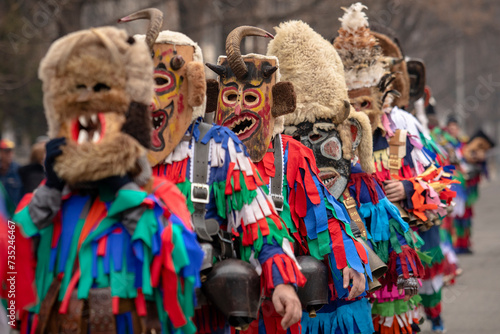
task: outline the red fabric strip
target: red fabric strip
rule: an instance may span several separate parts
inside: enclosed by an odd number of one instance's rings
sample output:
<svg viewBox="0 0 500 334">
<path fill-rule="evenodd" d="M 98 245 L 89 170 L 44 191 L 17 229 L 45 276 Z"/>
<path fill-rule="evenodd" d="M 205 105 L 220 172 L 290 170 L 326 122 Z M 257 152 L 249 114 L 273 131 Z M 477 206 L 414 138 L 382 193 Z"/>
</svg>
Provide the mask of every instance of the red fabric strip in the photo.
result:
<svg viewBox="0 0 500 334">
<path fill-rule="evenodd" d="M 338 223 L 334 221 L 335 217 L 328 220 L 328 228 L 332 242 L 332 247 L 336 263 L 337 263 L 337 269 L 342 269 L 346 267 L 347 263 L 345 251 L 343 243 L 343 239 L 341 229 Z"/>
<path fill-rule="evenodd" d="M 67 312 L 71 295 L 81 275 L 81 274 L 79 267 L 71 279 L 69 283 L 63 299 L 60 306 L 59 311 L 60 314 L 66 314 Z"/>
<path fill-rule="evenodd" d="M 137 296 L 135 299 L 135 304 L 138 316 L 145 316 L 147 315 L 146 304 L 144 295 L 142 291 L 142 288 L 138 288 L 137 291 Z"/>
</svg>

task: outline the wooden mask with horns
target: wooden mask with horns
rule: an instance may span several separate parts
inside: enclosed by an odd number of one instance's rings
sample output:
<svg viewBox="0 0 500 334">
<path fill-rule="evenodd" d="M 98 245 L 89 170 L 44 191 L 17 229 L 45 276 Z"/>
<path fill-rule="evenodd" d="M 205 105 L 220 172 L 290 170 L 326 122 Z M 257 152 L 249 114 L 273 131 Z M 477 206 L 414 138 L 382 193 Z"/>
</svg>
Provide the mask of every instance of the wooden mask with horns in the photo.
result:
<svg viewBox="0 0 500 334">
<path fill-rule="evenodd" d="M 216 100 L 216 104 L 212 103 L 216 109 L 215 122 L 220 125 L 226 126 L 234 132 L 246 146 L 252 161 L 257 162 L 263 158 L 268 148 L 273 135 L 276 118 L 294 111 L 296 102 L 292 83 L 286 82 L 279 82 L 278 58 L 255 54 L 242 56 L 240 50 L 240 44 L 243 37 L 248 36 L 257 36 L 273 38 L 271 34 L 259 28 L 247 26 L 242 26 L 233 30 L 228 36 L 226 42 L 226 51 L 227 57 L 219 57 L 217 65 L 207 64 L 208 67 L 218 74 L 218 83 L 210 83 L 214 89 L 209 89 L 208 101 L 207 105 Z"/>
<path fill-rule="evenodd" d="M 153 166 L 163 163 L 168 156 L 180 142 L 191 124 L 196 119 L 204 115 L 204 105 L 206 89 L 206 85 L 201 48 L 195 42 L 182 33 L 170 31 L 161 31 L 156 39 L 151 39 L 149 34 L 140 37 L 152 44 L 152 54 L 154 65 L 154 78 L 155 82 L 153 100 L 150 106 L 151 115 L 153 122 L 151 131 L 151 149 L 148 154 L 149 163 Z M 144 18 L 143 16 L 135 13 L 119 20 L 123 22 Z"/>
</svg>

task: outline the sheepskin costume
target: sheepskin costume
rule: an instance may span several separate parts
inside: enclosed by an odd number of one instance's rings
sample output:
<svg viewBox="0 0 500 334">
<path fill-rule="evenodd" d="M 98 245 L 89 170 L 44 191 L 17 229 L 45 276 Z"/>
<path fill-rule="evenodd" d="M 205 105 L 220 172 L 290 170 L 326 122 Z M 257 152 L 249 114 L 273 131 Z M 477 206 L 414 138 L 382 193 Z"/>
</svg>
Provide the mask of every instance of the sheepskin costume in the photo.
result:
<svg viewBox="0 0 500 334">
<path fill-rule="evenodd" d="M 62 148 L 63 154 L 56 159 L 55 172 L 70 185 L 99 180 L 109 176 L 129 174 L 136 177 L 144 168 L 143 158 L 150 143 L 149 133 L 151 121 L 147 109 L 151 101 L 151 92 L 153 88 L 152 70 L 153 66 L 147 46 L 144 42 L 137 41 L 124 31 L 111 27 L 103 27 L 73 33 L 61 38 L 53 43 L 40 63 L 39 76 L 43 83 L 44 106 L 49 128 L 48 132 L 49 138 L 66 137 L 68 143 Z"/>
<path fill-rule="evenodd" d="M 307 122 L 315 123 L 320 119 L 325 119 L 334 124 L 342 140 L 342 150 L 343 158 L 350 160 L 354 157 L 351 125 L 355 122 L 360 126 L 361 141 L 357 147 L 357 152 L 364 170 L 373 171 L 371 127 L 366 116 L 356 112 L 350 105 L 344 75 L 344 70 L 341 60 L 332 45 L 305 23 L 301 21 L 290 21 L 280 24 L 276 29 L 276 36 L 268 45 L 268 55 L 277 56 L 280 62 L 281 76 L 282 80 L 292 82 L 297 96 L 297 106 L 295 112 L 283 116 L 287 129 L 286 133 L 293 132 L 293 128 L 302 123 Z"/>
<path fill-rule="evenodd" d="M 191 46 L 194 48 L 193 61 L 199 63 L 203 69 L 203 56 L 202 51 L 198 44 L 184 34 L 178 32 L 166 30 L 160 32 L 154 44 L 167 44 L 180 45 Z M 202 104 L 198 101 L 191 101 L 190 104 L 193 108 L 192 119 L 193 121 L 200 117 L 203 117 L 205 114 L 205 109 L 206 99 L 203 99 Z M 145 40 L 147 35 L 141 35 L 140 34 L 133 36 L 138 40 Z"/>
</svg>

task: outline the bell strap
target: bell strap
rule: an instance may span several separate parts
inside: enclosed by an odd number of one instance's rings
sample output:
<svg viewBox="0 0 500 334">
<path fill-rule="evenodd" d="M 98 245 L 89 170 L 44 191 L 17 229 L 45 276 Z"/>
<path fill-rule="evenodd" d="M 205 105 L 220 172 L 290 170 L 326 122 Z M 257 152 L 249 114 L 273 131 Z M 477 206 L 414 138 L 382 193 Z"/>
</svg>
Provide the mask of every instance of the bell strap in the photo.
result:
<svg viewBox="0 0 500 334">
<path fill-rule="evenodd" d="M 346 208 L 350 218 L 355 224 L 351 224 L 351 227 L 356 238 L 357 237 L 362 237 L 366 239 L 367 237 L 366 227 L 361 219 L 357 210 L 356 203 L 354 199 L 350 194 L 348 186 L 343 193 L 344 200 L 343 203 Z"/>
<path fill-rule="evenodd" d="M 401 167 L 401 161 L 406 155 L 406 150 L 407 130 L 398 129 L 394 132 L 394 136 L 390 138 L 389 145 L 389 161 L 388 159 L 390 174 L 393 175 L 399 175 L 399 171 Z"/>
<path fill-rule="evenodd" d="M 194 210 L 192 215 L 192 219 L 196 234 L 201 240 L 212 241 L 209 231 L 207 231 L 207 225 L 205 221 L 206 205 L 209 201 L 208 169 L 210 142 L 203 144 L 202 140 L 211 128 L 213 126 L 206 123 L 201 122 L 198 127 L 200 134 L 198 140 L 194 144 L 194 150 L 192 159 L 193 169 L 191 184 L 191 200 L 193 204 Z"/>
<path fill-rule="evenodd" d="M 274 137 L 274 156 L 275 176 L 270 178 L 270 193 L 277 211 L 283 211 L 284 204 L 283 189 L 283 169 L 284 161 L 281 135 L 279 134 Z"/>
</svg>

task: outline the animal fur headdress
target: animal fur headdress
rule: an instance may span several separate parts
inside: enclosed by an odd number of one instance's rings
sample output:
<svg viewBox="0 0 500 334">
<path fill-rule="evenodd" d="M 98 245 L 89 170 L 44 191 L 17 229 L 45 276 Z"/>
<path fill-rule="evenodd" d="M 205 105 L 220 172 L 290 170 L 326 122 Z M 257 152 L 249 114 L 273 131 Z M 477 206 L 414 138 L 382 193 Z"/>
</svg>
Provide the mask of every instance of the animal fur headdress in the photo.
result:
<svg viewBox="0 0 500 334">
<path fill-rule="evenodd" d="M 401 95 L 394 98 L 393 105 L 397 106 L 402 108 L 408 106 L 409 102 L 410 82 L 406 61 L 402 61 L 398 62 L 395 62 L 391 65 L 390 70 L 391 72 L 397 74 L 392 84 L 392 88 L 398 91 Z M 398 40 L 395 36 L 395 33 L 388 28 L 376 25 L 372 25 L 372 35 L 376 37 L 381 48 L 383 56 L 403 60 L 405 57 Z"/>
<path fill-rule="evenodd" d="M 296 111 L 285 116 L 285 126 L 293 126 L 305 122 L 314 122 L 318 119 L 328 119 L 335 124 L 343 142 L 343 157 L 350 160 L 353 153 L 351 149 L 352 145 L 351 127 L 352 121 L 356 120 L 362 128 L 362 137 L 358 152 L 363 168 L 368 172 L 373 171 L 372 152 L 372 140 L 370 124 L 365 114 L 356 113 L 350 105 L 344 74 L 344 68 L 340 58 L 331 44 L 317 33 L 308 25 L 301 21 L 291 21 L 280 24 L 276 29 L 276 36 L 268 45 L 268 55 L 276 55 L 280 62 L 282 80 L 293 82 L 297 98 L 297 104 Z"/>
<path fill-rule="evenodd" d="M 103 27 L 72 33 L 54 42 L 41 62 L 39 70 L 39 78 L 43 81 L 44 107 L 49 129 L 49 137 L 67 137 L 67 144 L 62 148 L 63 154 L 56 159 L 55 172 L 70 185 L 99 180 L 108 176 L 129 174 L 135 177 L 145 169 L 145 153 L 150 144 L 151 119 L 147 110 L 152 98 L 153 82 L 152 74 L 153 64 L 146 43 L 137 41 L 122 30 L 111 27 Z"/>
<path fill-rule="evenodd" d="M 352 105 L 359 111 L 365 112 L 369 117 L 373 132 L 380 128 L 385 135 L 386 130 L 382 124 L 383 113 L 391 110 L 394 97 L 400 96 L 398 92 L 392 89 L 392 83 L 395 77 L 388 68 L 399 59 L 383 56 L 378 40 L 371 32 L 366 15 L 362 10 L 368 8 L 358 2 L 347 9 L 343 8 L 345 12 L 340 20 L 342 24 L 335 39 L 333 44 L 344 64 L 346 75 L 346 81 Z"/>
<path fill-rule="evenodd" d="M 342 18 L 338 19 L 343 23 L 334 42 L 334 46 L 342 60 L 344 65 L 346 82 L 349 90 L 363 88 L 374 87 L 379 83 L 380 79 L 387 71 L 388 64 L 384 60 L 382 56 L 382 51 L 375 36 L 371 32 L 366 15 L 362 10 L 368 8 L 359 2 L 352 5 L 347 9 L 343 8 L 345 12 Z"/>
</svg>

